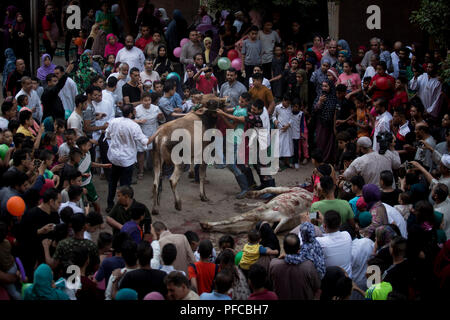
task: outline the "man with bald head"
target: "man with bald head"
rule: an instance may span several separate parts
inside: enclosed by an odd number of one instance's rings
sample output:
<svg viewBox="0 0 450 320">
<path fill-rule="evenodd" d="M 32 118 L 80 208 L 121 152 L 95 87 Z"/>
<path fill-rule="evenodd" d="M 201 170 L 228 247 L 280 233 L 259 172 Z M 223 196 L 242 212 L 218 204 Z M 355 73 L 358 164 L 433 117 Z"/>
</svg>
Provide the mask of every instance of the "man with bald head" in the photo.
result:
<svg viewBox="0 0 450 320">
<path fill-rule="evenodd" d="M 130 70 L 134 68 L 138 68 L 140 72 L 144 70 L 145 57 L 143 51 L 134 45 L 135 44 L 134 39 L 132 35 L 128 35 L 125 39 L 125 47 L 118 51 L 115 63 L 119 62 L 128 64 Z"/>
<path fill-rule="evenodd" d="M 6 81 L 6 96 L 15 96 L 22 88 L 21 79 L 25 76 L 31 77 L 30 71 L 26 70 L 25 60 L 21 59 L 17 59 L 16 62 L 16 69 L 13 71 L 8 75 L 8 79 Z"/>
<path fill-rule="evenodd" d="M 333 66 L 337 61 L 337 43 L 335 40 L 331 40 L 328 47 L 328 51 L 323 57 L 321 61 L 322 62 L 326 60 L 328 60 L 331 64 L 329 65 Z"/>
<path fill-rule="evenodd" d="M 371 57 L 374 55 L 380 55 L 381 52 L 380 47 L 381 40 L 378 38 L 372 38 L 370 41 L 370 50 L 367 51 L 361 63 L 361 66 L 363 69 L 364 70 L 369 66 Z"/>
</svg>

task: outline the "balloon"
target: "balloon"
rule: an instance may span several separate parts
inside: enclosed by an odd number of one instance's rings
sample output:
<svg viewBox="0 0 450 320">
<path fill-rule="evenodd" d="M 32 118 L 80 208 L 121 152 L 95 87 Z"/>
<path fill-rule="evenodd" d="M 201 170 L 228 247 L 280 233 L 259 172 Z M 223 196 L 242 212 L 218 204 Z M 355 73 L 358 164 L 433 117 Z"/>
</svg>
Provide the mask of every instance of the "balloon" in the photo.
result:
<svg viewBox="0 0 450 320">
<path fill-rule="evenodd" d="M 235 265 L 237 265 L 238 266 L 242 257 L 243 253 L 243 251 L 240 251 L 236 254 L 235 259 Z"/>
<path fill-rule="evenodd" d="M 20 259 L 20 258 L 17 257 L 15 258 L 16 264 L 21 274 L 22 281 L 25 281 L 26 276 L 24 268 L 22 263 Z"/>
<path fill-rule="evenodd" d="M 23 283 L 22 286 L 22 291 L 21 289 L 22 297 L 23 299 L 25 292 L 27 288 L 33 285 L 32 283 Z"/>
<path fill-rule="evenodd" d="M 72 113 L 70 110 L 65 110 L 65 120 L 67 120 L 70 116 Z"/>
<path fill-rule="evenodd" d="M 237 59 L 232 60 L 231 65 L 234 69 L 239 70 L 241 70 L 242 64 L 242 60 L 239 58 L 235 58 Z"/>
<path fill-rule="evenodd" d="M 237 58 L 239 57 L 238 51 L 237 51 L 233 49 L 231 49 L 230 51 L 229 49 L 227 56 L 230 60 L 231 61 L 232 61 Z"/>
<path fill-rule="evenodd" d="M 181 81 L 181 78 L 179 74 L 175 72 L 172 72 L 168 74 L 166 78 L 166 79 L 170 79 L 175 77 L 178 78 L 179 81 Z"/>
<path fill-rule="evenodd" d="M 12 196 L 7 202 L 7 209 L 10 214 L 14 216 L 18 217 L 22 216 L 25 210 L 25 203 L 23 199 L 21 197 L 17 196 Z"/>
<path fill-rule="evenodd" d="M 387 77 L 381 77 L 377 79 L 376 80 L 376 88 L 378 88 L 380 90 L 386 90 L 390 88 L 391 86 L 391 84 Z"/>
<path fill-rule="evenodd" d="M 188 41 L 189 43 L 189 39 L 185 38 L 183 38 L 180 42 L 180 47 L 183 47 Z"/>
<path fill-rule="evenodd" d="M 174 56 L 178 58 L 181 56 L 181 47 L 178 47 L 174 49 L 173 52 Z"/>
<path fill-rule="evenodd" d="M 0 157 L 3 161 L 5 157 L 7 152 L 8 152 L 9 148 L 6 144 L 2 144 L 1 146 L 0 144 Z"/>
<path fill-rule="evenodd" d="M 228 58 L 224 57 L 223 57 L 218 60 L 218 65 L 221 70 L 227 70 L 229 69 L 231 65 L 231 62 Z"/>
</svg>

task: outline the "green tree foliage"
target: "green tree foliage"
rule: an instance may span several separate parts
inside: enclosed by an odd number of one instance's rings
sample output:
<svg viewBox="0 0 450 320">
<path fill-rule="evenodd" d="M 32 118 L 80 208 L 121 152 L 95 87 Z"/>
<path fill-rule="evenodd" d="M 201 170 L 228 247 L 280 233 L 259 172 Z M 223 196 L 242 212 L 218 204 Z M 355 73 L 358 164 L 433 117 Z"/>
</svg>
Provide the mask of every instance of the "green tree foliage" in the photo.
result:
<svg viewBox="0 0 450 320">
<path fill-rule="evenodd" d="M 410 17 L 410 21 L 417 24 L 420 28 L 428 33 L 434 40 L 438 46 L 442 49 L 450 47 L 450 0 L 422 0 L 419 10 L 413 11 Z"/>
</svg>

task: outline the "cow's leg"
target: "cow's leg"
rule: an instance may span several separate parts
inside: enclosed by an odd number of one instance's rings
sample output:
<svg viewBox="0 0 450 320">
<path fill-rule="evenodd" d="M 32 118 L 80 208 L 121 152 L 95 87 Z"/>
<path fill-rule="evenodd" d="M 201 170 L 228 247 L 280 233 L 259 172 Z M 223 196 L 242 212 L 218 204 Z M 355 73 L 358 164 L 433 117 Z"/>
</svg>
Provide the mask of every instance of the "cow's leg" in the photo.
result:
<svg viewBox="0 0 450 320">
<path fill-rule="evenodd" d="M 247 196 L 251 198 L 255 198 L 261 195 L 268 193 L 276 194 L 280 194 L 288 192 L 290 192 L 292 189 L 288 187 L 269 187 L 261 190 L 253 191 L 249 191 L 247 194 Z"/>
<path fill-rule="evenodd" d="M 159 153 L 156 152 L 154 153 L 153 162 L 154 179 L 153 186 L 153 203 L 152 214 L 156 216 L 159 212 L 159 203 L 160 191 L 159 189 L 161 181 L 160 179 L 162 166 L 161 158 Z"/>
<path fill-rule="evenodd" d="M 192 178 L 191 179 L 195 177 L 194 166 L 194 165 L 195 164 L 191 163 L 189 169 L 188 178 Z"/>
<path fill-rule="evenodd" d="M 206 171 L 207 165 L 204 163 L 203 162 L 200 166 L 199 170 L 200 184 L 200 199 L 205 202 L 209 200 L 208 199 L 205 193 L 204 184 L 205 179 L 206 175 Z"/>
<path fill-rule="evenodd" d="M 179 165 L 175 165 L 174 171 L 171 176 L 170 178 L 170 182 L 172 190 L 174 195 L 175 201 L 175 206 L 176 210 L 181 210 L 182 207 L 181 200 L 177 191 L 177 184 L 181 175 L 183 171 L 182 169 L 184 165 L 182 164 L 177 164 Z"/>
<path fill-rule="evenodd" d="M 290 218 L 284 217 L 286 218 L 282 218 L 279 223 L 276 227 L 274 231 L 275 234 L 277 234 L 283 226 L 289 222 L 290 220 Z"/>
</svg>

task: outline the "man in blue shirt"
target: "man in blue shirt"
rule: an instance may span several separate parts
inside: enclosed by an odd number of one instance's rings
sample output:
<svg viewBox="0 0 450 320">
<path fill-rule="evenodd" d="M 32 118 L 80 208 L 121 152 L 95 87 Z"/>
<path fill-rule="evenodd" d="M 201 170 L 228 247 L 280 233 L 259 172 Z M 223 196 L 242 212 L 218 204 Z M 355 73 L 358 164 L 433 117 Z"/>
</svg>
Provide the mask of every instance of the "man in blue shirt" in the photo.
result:
<svg viewBox="0 0 450 320">
<path fill-rule="evenodd" d="M 214 286 L 216 290 L 214 290 L 210 293 L 203 292 L 200 296 L 200 300 L 231 300 L 231 297 L 226 293 L 231 289 L 233 281 L 233 276 L 230 272 L 226 271 L 222 271 L 217 274 L 214 282 L 215 286 Z"/>
</svg>

